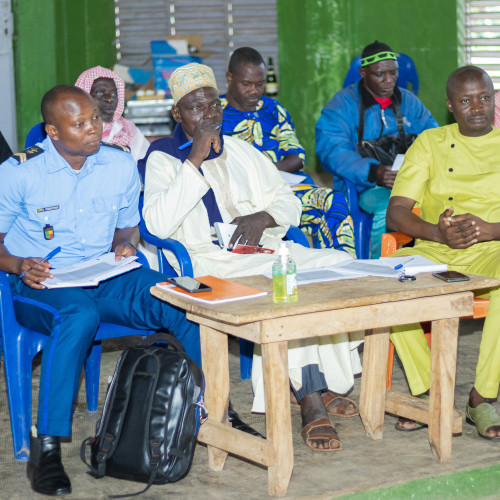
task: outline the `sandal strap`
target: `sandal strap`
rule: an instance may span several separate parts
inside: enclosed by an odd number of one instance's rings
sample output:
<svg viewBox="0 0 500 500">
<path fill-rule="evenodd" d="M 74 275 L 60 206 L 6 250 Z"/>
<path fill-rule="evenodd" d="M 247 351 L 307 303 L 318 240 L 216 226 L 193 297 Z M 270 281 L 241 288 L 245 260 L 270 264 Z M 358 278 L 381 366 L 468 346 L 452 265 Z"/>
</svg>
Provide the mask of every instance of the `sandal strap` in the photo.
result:
<svg viewBox="0 0 500 500">
<path fill-rule="evenodd" d="M 302 428 L 301 433 L 302 438 L 307 446 L 314 451 L 339 451 L 343 449 L 342 444 L 335 431 L 335 427 L 328 418 L 323 417 L 307 424 Z M 338 443 L 339 446 L 335 448 L 325 449 L 317 449 L 313 447 L 308 444 L 309 440 L 320 439 L 328 440 L 329 444 L 334 443 Z M 335 432 L 335 436 L 321 432 L 308 435 L 311 430 L 319 428 L 320 427 L 329 427 Z"/>
<path fill-rule="evenodd" d="M 359 410 L 357 404 L 352 399 L 335 394 L 331 392 L 327 391 L 322 394 L 321 397 L 326 410 L 329 414 L 342 417 L 353 417 L 359 415 Z M 346 415 L 346 414 L 331 411 L 327 410 L 329 405 L 336 400 L 341 400 L 349 404 L 352 404 L 356 411 L 355 413 Z"/>
</svg>

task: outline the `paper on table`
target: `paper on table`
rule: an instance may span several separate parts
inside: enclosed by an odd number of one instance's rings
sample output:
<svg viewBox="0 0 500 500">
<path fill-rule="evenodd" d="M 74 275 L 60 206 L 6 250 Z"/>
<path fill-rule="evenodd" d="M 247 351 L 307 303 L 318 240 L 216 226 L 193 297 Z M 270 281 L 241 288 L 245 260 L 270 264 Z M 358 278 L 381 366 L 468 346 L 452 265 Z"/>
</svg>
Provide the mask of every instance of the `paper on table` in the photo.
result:
<svg viewBox="0 0 500 500">
<path fill-rule="evenodd" d="M 406 274 L 411 275 L 427 272 L 440 272 L 447 271 L 448 267 L 446 264 L 439 264 L 419 255 L 409 255 L 411 256 L 389 257 L 384 257 L 379 260 L 383 263 L 393 268 L 400 264 L 401 264 Z"/>
<path fill-rule="evenodd" d="M 375 260 L 373 259 L 360 259 L 356 260 L 350 260 L 344 261 L 336 265 L 336 270 L 357 276 L 369 276 L 392 277 L 397 277 L 400 275 L 400 271 L 394 270 L 394 267 L 381 262 L 380 259 Z"/>
<path fill-rule="evenodd" d="M 306 179 L 306 176 L 298 174 L 293 174 L 288 172 L 282 171 L 279 172 L 286 182 L 291 186 L 299 185 L 302 181 Z"/>
<path fill-rule="evenodd" d="M 302 285 L 313 283 L 349 279 L 366 276 L 398 277 L 400 272 L 395 271 L 387 265 L 381 265 L 367 264 L 371 261 L 350 260 L 331 266 L 303 270 L 297 271 L 297 284 Z M 264 274 L 271 279 L 271 274 Z"/>
<path fill-rule="evenodd" d="M 393 163 L 391 170 L 394 171 L 399 171 L 404 161 L 405 155 L 403 154 L 397 154 Z"/>
<path fill-rule="evenodd" d="M 114 252 L 110 252 L 99 257 L 82 262 L 68 267 L 50 270 L 54 277 L 46 280 L 41 283 L 48 288 L 78 287 L 89 286 L 97 286 L 99 282 L 126 272 L 141 266 L 141 263 L 136 262 L 137 256 L 125 257 L 119 261 L 115 261 L 115 256 Z"/>
</svg>

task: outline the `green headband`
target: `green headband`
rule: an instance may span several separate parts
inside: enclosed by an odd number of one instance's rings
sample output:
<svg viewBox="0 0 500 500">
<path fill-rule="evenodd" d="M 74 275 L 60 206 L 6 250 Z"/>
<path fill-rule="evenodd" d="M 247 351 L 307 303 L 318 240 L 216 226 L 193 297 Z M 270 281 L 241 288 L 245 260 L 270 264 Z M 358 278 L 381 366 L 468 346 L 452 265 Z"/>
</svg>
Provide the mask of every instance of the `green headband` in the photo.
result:
<svg viewBox="0 0 500 500">
<path fill-rule="evenodd" d="M 362 67 L 386 60 L 397 60 L 395 53 L 390 51 L 383 51 L 378 53 L 361 59 L 361 67 Z"/>
</svg>

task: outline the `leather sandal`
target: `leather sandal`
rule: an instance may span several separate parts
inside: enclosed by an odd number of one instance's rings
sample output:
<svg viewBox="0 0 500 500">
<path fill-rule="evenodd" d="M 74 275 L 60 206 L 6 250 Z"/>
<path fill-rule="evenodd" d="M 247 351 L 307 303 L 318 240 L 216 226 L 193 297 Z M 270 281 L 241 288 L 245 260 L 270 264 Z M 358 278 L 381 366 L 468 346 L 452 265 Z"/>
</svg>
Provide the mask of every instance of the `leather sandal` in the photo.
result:
<svg viewBox="0 0 500 500">
<path fill-rule="evenodd" d="M 324 417 L 308 423 L 301 429 L 301 435 L 304 442 L 308 448 L 316 452 L 333 452 L 342 450 L 343 448 L 341 441 L 339 440 L 334 426 L 328 418 Z M 311 446 L 312 440 L 323 439 L 328 441 L 328 448 L 319 448 Z M 333 431 L 334 435 L 322 432 L 309 434 L 312 430 L 321 427 L 329 427 Z M 331 447 L 333 444 L 337 444 L 337 447 Z"/>
<path fill-rule="evenodd" d="M 356 403 L 351 399 L 344 397 L 340 396 L 329 391 L 322 393 L 321 397 L 325 408 L 328 413 L 339 417 L 346 418 L 354 417 L 359 415 L 359 410 Z M 348 404 L 351 404 L 356 409 L 355 413 L 350 414 L 340 413 L 336 409 L 329 410 L 330 405 L 336 400 L 340 400 Z"/>
<path fill-rule="evenodd" d="M 418 422 L 411 419 L 406 418 L 405 420 L 409 422 L 414 422 L 414 427 L 410 428 L 405 428 L 401 426 L 397 425 L 403 417 L 401 417 L 396 421 L 395 425 L 395 429 L 398 431 L 403 432 L 412 432 L 420 430 L 428 427 L 428 425 L 423 423 Z M 429 395 L 424 393 L 417 397 L 424 400 L 429 400 L 430 396 Z"/>
<path fill-rule="evenodd" d="M 466 406 L 466 421 L 470 424 L 475 426 L 479 435 L 483 438 L 490 440 L 496 439 L 500 439 L 500 436 L 491 437 L 486 435 L 486 431 L 491 427 L 496 426 L 500 426 L 500 416 L 496 408 L 492 404 L 486 403 L 481 403 L 476 408 L 472 408 L 468 403 Z"/>
</svg>

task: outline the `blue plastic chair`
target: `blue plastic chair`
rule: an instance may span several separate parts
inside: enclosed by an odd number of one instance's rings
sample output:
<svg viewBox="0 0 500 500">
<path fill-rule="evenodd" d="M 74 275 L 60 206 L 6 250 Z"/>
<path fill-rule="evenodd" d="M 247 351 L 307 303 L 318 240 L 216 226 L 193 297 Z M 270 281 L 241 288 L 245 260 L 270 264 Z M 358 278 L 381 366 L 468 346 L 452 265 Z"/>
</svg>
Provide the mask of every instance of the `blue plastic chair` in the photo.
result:
<svg viewBox="0 0 500 500">
<path fill-rule="evenodd" d="M 33 145 L 44 140 L 46 138 L 47 134 L 45 130 L 45 122 L 40 122 L 32 127 L 28 133 L 25 142 L 25 148 L 28 148 Z"/>
<path fill-rule="evenodd" d="M 360 209 L 356 185 L 347 179 L 343 178 L 347 191 L 347 199 L 353 222 L 355 245 L 356 258 L 365 259 L 369 258 L 370 243 L 370 235 L 373 221 L 373 217 L 369 214 Z M 414 62 L 408 55 L 400 53 L 395 53 L 398 60 L 399 71 L 397 83 L 398 87 L 407 88 L 411 83 L 411 91 L 416 95 L 419 89 L 419 81 Z M 361 67 L 361 56 L 357 56 L 352 62 L 343 84 L 343 88 L 360 80 L 359 68 Z"/>
<path fill-rule="evenodd" d="M 356 185 L 351 181 L 343 177 L 347 191 L 347 199 L 353 223 L 354 238 L 356 255 L 358 259 L 368 259 L 370 250 L 370 237 L 373 220 L 373 217 L 369 214 L 363 211 L 359 206 L 358 193 Z"/>
<path fill-rule="evenodd" d="M 32 361 L 36 354 L 42 350 L 49 337 L 46 335 L 21 326 L 17 321 L 14 310 L 14 300 L 24 301 L 45 309 L 49 309 L 58 317 L 56 310 L 44 304 L 17 296 L 13 297 L 8 279 L 5 273 L 0 271 L 0 322 L 1 344 L 0 355 L 3 350 L 6 381 L 15 459 L 23 461 L 28 460 L 29 450 L 29 434 L 32 421 L 31 415 L 32 375 Z M 100 375 L 101 342 L 105 339 L 123 337 L 133 335 L 148 335 L 155 332 L 143 330 L 137 330 L 123 326 L 106 323 L 101 323 L 85 364 L 85 378 L 87 405 L 88 411 L 96 411 L 98 406 L 99 379 Z"/>
<path fill-rule="evenodd" d="M 406 89 L 411 85 L 411 91 L 417 96 L 419 89 L 419 80 L 415 65 L 412 59 L 408 55 L 400 53 L 396 53 L 399 69 L 397 83 L 398 86 Z M 357 56 L 352 62 L 343 84 L 343 88 L 347 87 L 347 86 L 360 80 L 359 68 L 361 67 L 361 56 Z"/>
<path fill-rule="evenodd" d="M 151 234 L 147 228 L 142 215 L 142 196 L 139 204 L 140 208 L 141 219 L 139 225 L 140 234 L 143 240 L 157 247 L 159 270 L 168 274 L 176 275 L 175 271 L 170 265 L 162 251 L 163 248 L 169 250 L 174 254 L 178 261 L 181 273 L 180 275 L 194 277 L 191 260 L 188 252 L 183 244 L 173 239 L 161 239 Z M 244 339 L 240 339 L 240 375 L 243 380 L 249 379 L 251 375 L 252 362 L 253 358 L 253 343 Z M 309 247 L 309 242 L 307 238 L 301 230 L 295 226 L 291 226 L 287 232 L 285 238 L 306 247 Z"/>
</svg>

